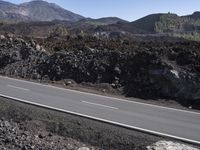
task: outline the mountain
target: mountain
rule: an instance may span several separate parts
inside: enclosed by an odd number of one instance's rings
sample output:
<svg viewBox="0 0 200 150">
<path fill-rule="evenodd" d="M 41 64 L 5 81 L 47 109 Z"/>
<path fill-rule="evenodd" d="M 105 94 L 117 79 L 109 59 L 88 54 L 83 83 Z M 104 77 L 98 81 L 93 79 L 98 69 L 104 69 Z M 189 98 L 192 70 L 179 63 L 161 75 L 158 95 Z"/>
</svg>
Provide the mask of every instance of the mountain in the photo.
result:
<svg viewBox="0 0 200 150">
<path fill-rule="evenodd" d="M 40 0 L 36 0 L 29 2 L 23 3 L 19 5 L 16 5 L 8 2 L 2 1 L 0 0 L 0 20 L 13 21 L 19 21 L 17 22 L 24 21 L 45 21 L 62 20 L 74 22 L 85 18 L 82 16 L 69 11 L 53 3 L 49 3 L 45 1 Z"/>
<path fill-rule="evenodd" d="M 192 15 L 184 16 L 187 17 L 194 19 L 200 19 L 200 12 L 198 11 L 194 12 Z"/>
<path fill-rule="evenodd" d="M 132 22 L 129 22 L 119 18 L 115 17 L 106 17 L 97 19 L 87 18 L 69 11 L 53 3 L 49 3 L 46 1 L 40 0 L 36 0 L 28 2 L 23 3 L 18 5 L 14 4 L 4 1 L 0 0 L 0 31 L 8 31 L 8 32 L 26 35 L 34 34 L 40 36 L 47 36 L 51 33 L 58 32 L 63 32 L 74 35 L 80 34 L 83 35 L 94 35 L 100 37 L 130 37 L 144 35 L 152 35 L 159 36 L 163 35 L 176 36 L 194 40 L 200 40 L 200 12 L 197 11 L 190 15 L 184 16 L 178 16 L 177 14 L 169 13 L 163 13 L 151 14 Z M 12 24 L 16 22 L 20 24 Z"/>
<path fill-rule="evenodd" d="M 21 8 L 14 4 L 8 2 L 2 1 L 0 0 L 0 20 L 9 21 L 16 21 L 20 20 L 21 21 L 25 21 L 30 20 L 29 16 L 27 14 L 27 10 L 25 8 L 21 7 Z"/>
</svg>

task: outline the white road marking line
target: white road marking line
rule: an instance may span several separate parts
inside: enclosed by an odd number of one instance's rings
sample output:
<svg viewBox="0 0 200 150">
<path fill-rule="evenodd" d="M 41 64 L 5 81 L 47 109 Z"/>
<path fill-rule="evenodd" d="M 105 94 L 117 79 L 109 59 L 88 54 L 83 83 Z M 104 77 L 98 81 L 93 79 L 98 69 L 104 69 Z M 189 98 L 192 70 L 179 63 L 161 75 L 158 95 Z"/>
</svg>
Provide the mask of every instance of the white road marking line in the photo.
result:
<svg viewBox="0 0 200 150">
<path fill-rule="evenodd" d="M 90 102 L 84 101 L 80 101 L 87 104 L 99 106 L 108 108 L 113 109 L 120 109 L 115 107 L 99 104 Z"/>
<path fill-rule="evenodd" d="M 92 119 L 94 120 L 103 122 L 108 123 L 115 125 L 122 126 L 120 127 L 125 127 L 131 129 L 137 130 L 145 133 L 148 133 L 161 136 L 167 137 L 183 141 L 196 144 L 200 144 L 200 141 L 193 140 L 185 138 L 172 135 L 151 130 L 146 129 L 134 126 L 129 125 L 122 123 L 114 121 L 108 120 L 105 119 L 92 116 L 83 114 L 76 112 L 72 111 L 68 111 L 63 109 L 58 108 L 46 105 L 33 102 L 32 102 L 25 100 L 17 98 L 16 98 L 2 94 L 0 94 L 0 96 L 11 99 L 21 102 L 37 106 L 39 106 L 41 107 L 50 109 L 55 110 L 62 112 L 68 113 L 69 114 L 76 115 L 78 116 L 87 118 Z"/>
<path fill-rule="evenodd" d="M 27 83 L 32 84 L 48 87 L 62 90 L 66 91 L 70 92 L 68 91 L 72 92 L 82 94 L 94 96 L 105 98 L 112 100 L 118 100 L 116 101 L 126 102 L 130 103 L 137 104 L 141 105 L 154 107 L 161 108 L 169 110 L 177 111 L 181 112 L 190 113 L 198 115 L 200 115 L 200 113 L 198 112 L 186 110 L 179 109 L 175 108 L 167 107 L 151 104 L 139 102 L 123 99 L 112 97 L 100 95 L 86 92 L 83 92 L 75 90 L 62 88 L 51 85 L 43 84 L 29 81 L 21 80 L 13 78 L 2 76 L 0 76 L 2 78 L 6 78 L 11 80 L 15 80 L 15 81 Z"/>
<path fill-rule="evenodd" d="M 11 85 L 6 85 L 9 87 L 22 90 L 27 91 L 31 91 L 28 89 L 19 87 Z"/>
</svg>

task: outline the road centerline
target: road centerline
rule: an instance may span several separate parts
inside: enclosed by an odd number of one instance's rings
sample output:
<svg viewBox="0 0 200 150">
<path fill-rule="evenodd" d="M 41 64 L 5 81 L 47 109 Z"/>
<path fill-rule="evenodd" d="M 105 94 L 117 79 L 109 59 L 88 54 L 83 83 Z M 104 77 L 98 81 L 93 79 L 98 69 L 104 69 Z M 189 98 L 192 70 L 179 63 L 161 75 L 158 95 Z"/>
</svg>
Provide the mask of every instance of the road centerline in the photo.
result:
<svg viewBox="0 0 200 150">
<path fill-rule="evenodd" d="M 31 84 L 37 85 L 45 87 L 57 89 L 61 90 L 75 93 L 84 94 L 92 96 L 100 97 L 101 98 L 105 98 L 109 100 L 111 99 L 114 100 L 122 102 L 130 103 L 135 104 L 146 106 L 157 108 L 161 108 L 163 109 L 177 111 L 185 113 L 192 113 L 190 114 L 200 115 L 200 112 L 197 112 L 190 110 L 179 109 L 170 107 L 162 106 L 146 103 L 134 101 L 129 100 L 120 98 L 106 96 L 104 95 L 100 95 L 92 93 L 85 92 L 69 89 L 58 87 L 51 85 L 43 84 L 24 80 L 17 79 L 4 76 L 1 76 L 0 74 L 0 78 L 2 78 L 15 81 Z"/>
<path fill-rule="evenodd" d="M 182 137 L 173 135 L 174 134 L 170 134 L 159 132 L 154 130 L 150 130 L 148 129 L 142 128 L 135 126 L 129 125 L 127 124 L 114 121 L 101 118 L 92 116 L 85 114 L 84 114 L 74 111 L 67 110 L 59 108 L 54 107 L 49 105 L 41 104 L 34 102 L 30 102 L 32 101 L 25 100 L 18 98 L 13 97 L 6 95 L 0 93 L 0 96 L 14 100 L 21 102 L 25 102 L 25 103 L 34 105 L 38 106 L 55 110 L 63 112 L 80 116 L 87 118 L 88 118 L 92 119 L 109 123 L 116 125 L 117 125 L 128 128 L 140 131 L 153 134 L 156 135 L 165 136 L 163 137 L 168 137 L 179 140 L 184 141 L 191 143 L 200 144 L 200 141 L 198 140 L 194 140 L 187 138 Z"/>
<path fill-rule="evenodd" d="M 15 81 L 31 84 L 37 85 L 45 87 L 57 89 L 61 90 L 75 93 L 84 94 L 92 96 L 100 97 L 101 98 L 105 98 L 109 100 L 111 99 L 114 100 L 118 101 L 123 102 L 129 103 L 142 105 L 147 106 L 158 108 L 162 108 L 163 109 L 177 111 L 185 113 L 189 113 L 197 115 L 200 115 L 200 112 L 196 112 L 196 111 L 180 109 L 171 107 L 161 106 L 153 104 L 146 103 L 142 102 L 133 101 L 121 98 L 112 97 L 108 96 L 102 95 L 86 92 L 74 90 L 65 88 L 59 87 L 52 85 L 48 84 L 44 84 L 31 81 L 22 80 L 5 76 L 0 75 L 0 78 L 2 78 Z"/>
<path fill-rule="evenodd" d="M 137 103 L 127 103 L 122 109 L 121 103 L 117 104 L 113 101 L 106 103 L 107 99 L 115 100 L 115 98 L 108 97 L 104 96 L 100 96 L 95 94 L 90 94 L 81 92 L 77 92 L 56 87 L 56 89 L 61 89 L 57 95 L 50 94 L 54 87 L 50 86 L 43 85 L 38 83 L 37 84 L 30 82 L 26 81 L 22 84 L 19 82 L 14 82 L 17 81 L 22 81 L 20 80 L 11 81 L 6 82 L 8 83 L 2 81 L 0 92 L 0 95 L 14 100 L 48 108 L 69 113 L 96 120 L 105 122 L 124 127 L 158 135 L 169 137 L 187 142 L 196 143 L 200 144 L 199 137 L 199 117 L 195 115 L 200 115 L 200 113 L 187 113 L 187 111 L 177 111 L 169 109 L 164 108 L 166 112 L 159 111 L 161 107 L 152 107 L 152 109 L 149 109 L 151 105 L 144 105 L 149 107 L 144 107 L 141 105 L 137 105 Z M 134 115 L 130 115 L 127 111 L 126 107 L 129 108 L 134 108 Z M 44 89 L 44 91 L 48 91 L 47 93 L 42 91 L 39 94 L 37 89 L 38 88 Z M 157 115 L 157 119 L 154 120 L 158 122 L 155 126 L 153 120 Z M 24 88 L 29 88 L 25 90 L 30 90 L 30 92 L 22 92 Z M 144 113 L 148 115 L 144 115 L 143 114 L 143 110 L 141 113 L 140 109 L 145 109 Z M 12 88 L 5 88 L 9 83 Z M 170 116 L 176 114 L 180 117 L 172 117 Z M 163 120 L 166 118 L 168 120 L 166 124 Z M 131 104 L 136 104 L 136 106 L 131 107 Z M 21 93 L 17 90 L 18 89 L 22 89 Z M 152 115 L 153 119 L 149 120 L 148 116 L 151 118 Z M 69 99 L 69 104 L 65 101 Z M 14 91 L 15 89 L 11 90 L 16 87 L 16 92 Z M 106 99 L 105 102 L 99 100 L 103 100 Z M 9 80 L 9 78 L 4 80 Z M 55 103 L 55 98 L 57 100 Z M 83 94 L 85 94 L 83 98 Z M 118 109 L 119 111 L 115 110 Z M 66 94 L 63 93 L 66 92 Z M 34 95 L 37 94 L 37 96 Z M 51 99 L 51 101 L 48 100 Z"/>
<path fill-rule="evenodd" d="M 12 85 L 7 85 L 8 87 L 17 89 L 25 91 L 30 91 L 30 89 L 28 89 L 16 86 Z"/>
<path fill-rule="evenodd" d="M 119 108 L 105 105 L 96 103 L 94 103 L 86 101 L 81 101 L 82 103 L 86 103 L 87 104 L 99 106 L 112 109 L 117 109 L 115 110 L 119 109 Z"/>
</svg>

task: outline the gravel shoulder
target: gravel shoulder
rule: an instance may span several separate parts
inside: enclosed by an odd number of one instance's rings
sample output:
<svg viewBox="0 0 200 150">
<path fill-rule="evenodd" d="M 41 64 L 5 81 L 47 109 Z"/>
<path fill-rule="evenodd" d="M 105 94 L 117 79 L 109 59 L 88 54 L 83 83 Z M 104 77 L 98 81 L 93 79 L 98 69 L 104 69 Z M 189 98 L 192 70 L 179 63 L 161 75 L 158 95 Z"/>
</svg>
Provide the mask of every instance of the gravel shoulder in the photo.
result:
<svg viewBox="0 0 200 150">
<path fill-rule="evenodd" d="M 148 146 L 153 144 L 159 141 L 166 140 L 174 141 L 173 140 L 166 138 L 148 134 L 104 123 L 60 112 L 39 107 L 18 102 L 8 99 L 0 98 L 0 116 L 2 125 L 8 124 L 9 130 L 14 128 L 17 133 L 13 136 L 19 138 L 18 140 L 24 136 L 31 139 L 32 145 L 26 141 L 22 141 L 21 146 L 31 147 L 32 146 L 43 146 L 42 150 L 43 149 L 71 149 L 70 148 L 75 150 L 80 147 L 85 146 L 95 150 L 97 149 L 112 150 L 130 150 L 134 149 L 141 150 L 146 150 Z M 5 145 L 0 144 L 2 146 L 13 146 L 18 142 L 14 140 L 14 144 L 9 142 Z M 52 148 L 52 142 L 54 143 Z M 8 141 L 13 141 L 9 139 Z M 7 147 L 9 149 L 13 148 Z M 7 133 L 12 135 L 11 133 Z"/>
<path fill-rule="evenodd" d="M 11 120 L 15 123 L 24 127 L 29 128 L 33 133 L 36 128 L 36 136 L 41 130 L 47 133 L 50 133 L 59 137 L 70 139 L 74 139 L 75 141 L 79 141 L 79 146 L 83 143 L 86 145 L 92 145 L 97 148 L 101 148 L 105 150 L 117 150 L 115 149 L 121 150 L 138 149 L 142 150 L 147 148 L 145 147 L 165 138 L 162 138 L 127 129 L 96 121 L 76 116 L 43 108 L 21 103 L 3 98 L 0 98 L 0 118 L 4 118 L 4 120 Z"/>
</svg>

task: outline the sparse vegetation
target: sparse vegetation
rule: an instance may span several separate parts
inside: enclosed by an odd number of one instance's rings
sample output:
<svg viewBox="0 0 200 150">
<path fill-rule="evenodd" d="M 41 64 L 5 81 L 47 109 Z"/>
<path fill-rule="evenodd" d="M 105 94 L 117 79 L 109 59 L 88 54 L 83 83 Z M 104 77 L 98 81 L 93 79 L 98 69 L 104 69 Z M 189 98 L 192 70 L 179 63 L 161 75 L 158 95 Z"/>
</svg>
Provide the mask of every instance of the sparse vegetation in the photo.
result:
<svg viewBox="0 0 200 150">
<path fill-rule="evenodd" d="M 160 21 L 156 22 L 155 27 L 155 31 L 159 33 L 163 33 L 168 32 L 166 33 L 171 32 L 173 32 L 177 30 L 181 27 L 181 20 L 176 14 L 172 14 L 168 13 L 169 14 L 165 14 L 160 17 Z"/>
<path fill-rule="evenodd" d="M 48 38 L 49 37 L 63 37 L 68 35 L 69 34 L 68 31 L 67 27 L 61 24 L 56 26 L 50 31 L 49 32 Z"/>
<path fill-rule="evenodd" d="M 168 14 L 163 15 L 160 17 L 160 21 L 156 22 L 155 29 L 156 32 L 159 33 L 166 33 L 169 35 L 171 35 L 177 37 L 184 38 L 189 40 L 200 41 L 200 19 L 195 19 L 187 17 L 180 17 L 175 14 L 168 13 Z"/>
</svg>

